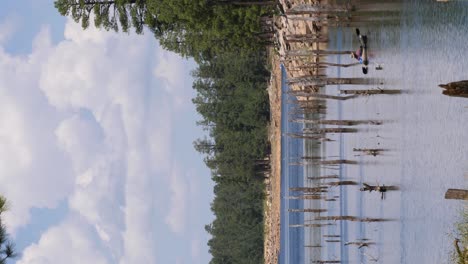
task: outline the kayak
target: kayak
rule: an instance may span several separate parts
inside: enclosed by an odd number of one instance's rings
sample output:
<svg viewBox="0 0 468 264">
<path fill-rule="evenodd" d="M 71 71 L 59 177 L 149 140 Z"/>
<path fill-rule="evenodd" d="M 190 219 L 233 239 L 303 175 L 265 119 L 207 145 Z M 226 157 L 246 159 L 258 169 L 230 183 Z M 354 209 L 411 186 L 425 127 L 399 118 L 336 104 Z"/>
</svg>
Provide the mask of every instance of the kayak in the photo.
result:
<svg viewBox="0 0 468 264">
<path fill-rule="evenodd" d="M 356 33 L 359 39 L 362 49 L 361 60 L 359 61 L 363 64 L 362 69 L 364 74 L 367 74 L 368 72 L 368 67 L 369 61 L 368 54 L 369 54 L 368 50 L 367 41 L 367 37 L 366 35 L 362 35 L 361 36 L 360 31 L 357 27 L 356 29 Z"/>
</svg>

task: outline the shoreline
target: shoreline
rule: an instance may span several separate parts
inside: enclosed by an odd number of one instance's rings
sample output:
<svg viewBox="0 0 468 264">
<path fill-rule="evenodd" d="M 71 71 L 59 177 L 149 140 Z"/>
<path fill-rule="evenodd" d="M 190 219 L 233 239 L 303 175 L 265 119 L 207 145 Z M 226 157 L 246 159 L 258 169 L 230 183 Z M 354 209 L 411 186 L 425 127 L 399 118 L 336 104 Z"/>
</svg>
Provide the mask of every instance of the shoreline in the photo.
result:
<svg viewBox="0 0 468 264">
<path fill-rule="evenodd" d="M 264 216 L 264 263 L 271 264 L 277 264 L 279 259 L 280 243 L 281 238 L 280 234 L 281 200 L 281 101 L 282 94 L 281 83 L 281 71 L 280 66 L 282 62 L 287 72 L 288 78 L 292 78 L 305 75 L 322 74 L 322 70 L 315 71 L 311 68 L 304 67 L 304 60 L 300 58 L 290 59 L 286 59 L 288 50 L 312 50 L 327 49 L 327 44 L 322 42 L 314 42 L 292 41 L 288 38 L 295 35 L 314 35 L 328 36 L 328 28 L 322 25 L 318 22 L 290 19 L 286 16 L 273 17 L 276 30 L 275 35 L 278 47 L 268 49 L 268 61 L 271 67 L 271 75 L 268 90 L 269 97 L 271 118 L 268 130 L 268 136 L 271 146 L 270 162 L 271 170 L 270 177 L 265 181 L 266 189 Z M 309 1 L 303 0 L 292 1 L 280 0 L 281 7 L 286 11 L 297 5 L 318 3 L 323 4 L 327 4 L 328 0 Z M 311 56 L 308 62 L 319 62 L 319 56 Z M 292 85 L 291 89 L 303 91 L 304 87 L 297 85 Z M 297 16 L 306 17 L 311 15 L 302 14 Z"/>
</svg>

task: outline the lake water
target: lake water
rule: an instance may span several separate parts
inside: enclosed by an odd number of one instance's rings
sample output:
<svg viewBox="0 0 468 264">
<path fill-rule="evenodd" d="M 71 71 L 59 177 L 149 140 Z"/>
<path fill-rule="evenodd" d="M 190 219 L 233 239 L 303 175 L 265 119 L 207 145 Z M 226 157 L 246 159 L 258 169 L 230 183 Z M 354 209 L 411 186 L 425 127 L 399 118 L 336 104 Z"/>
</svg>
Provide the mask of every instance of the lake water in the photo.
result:
<svg viewBox="0 0 468 264">
<path fill-rule="evenodd" d="M 399 95 L 380 95 L 364 96 L 344 101 L 328 100 L 325 119 L 360 120 L 382 120 L 382 125 L 358 125 L 359 133 L 326 134 L 333 141 L 318 145 L 308 140 L 292 138 L 287 133 L 302 132 L 303 124 L 291 122 L 289 117 L 294 110 L 292 100 L 285 92 L 283 99 L 283 115 L 282 214 L 280 263 L 308 263 L 319 260 L 339 260 L 345 263 L 448 263 L 453 244 L 453 238 L 451 234 L 465 204 L 461 201 L 445 200 L 444 193 L 449 188 L 468 188 L 468 114 L 468 99 L 443 96 L 439 84 L 468 79 L 468 1 L 454 1 L 444 3 L 433 1 L 402 1 L 398 12 L 379 14 L 378 18 L 393 17 L 398 19 L 377 19 L 371 23 L 359 24 L 361 32 L 368 35 L 371 61 L 368 75 L 363 75 L 360 66 L 345 68 L 327 68 L 327 77 L 357 77 L 376 78 L 383 84 L 375 85 L 344 85 L 326 86 L 325 93 L 336 96 L 344 89 L 400 89 L 404 92 Z M 328 198 L 337 197 L 336 201 L 298 200 L 288 199 L 299 194 L 288 188 L 315 185 L 307 177 L 335 174 L 342 180 L 357 181 L 359 186 L 331 187 L 327 194 Z M 289 213 L 288 209 L 319 208 L 328 210 L 320 216 L 349 216 L 393 219 L 387 222 L 365 223 L 346 221 L 329 222 L 329 226 L 318 228 L 289 226 L 314 223 L 315 213 Z M 360 46 L 353 27 L 330 28 L 329 50 L 354 50 Z M 291 164 L 304 156 L 314 156 L 321 155 L 328 160 L 343 159 L 357 161 L 357 164 L 324 167 L 315 165 L 299 166 Z M 362 183 L 399 186 L 399 191 L 387 192 L 386 199 L 381 200 L 379 193 L 358 191 Z M 353 148 L 380 148 L 389 150 L 375 157 L 359 155 Z M 352 59 L 347 55 L 327 57 L 328 62 L 341 63 L 353 63 Z M 375 244 L 360 249 L 356 246 L 343 244 L 365 238 Z M 397 1 L 372 1 L 372 3 L 383 2 L 395 3 Z M 377 64 L 382 66 L 383 70 L 374 70 Z M 340 236 L 336 238 L 325 238 L 324 235 Z M 288 88 L 284 82 L 283 91 L 287 92 Z M 339 242 L 325 242 L 325 240 L 339 240 Z M 307 247 L 321 244 L 321 248 Z"/>
</svg>

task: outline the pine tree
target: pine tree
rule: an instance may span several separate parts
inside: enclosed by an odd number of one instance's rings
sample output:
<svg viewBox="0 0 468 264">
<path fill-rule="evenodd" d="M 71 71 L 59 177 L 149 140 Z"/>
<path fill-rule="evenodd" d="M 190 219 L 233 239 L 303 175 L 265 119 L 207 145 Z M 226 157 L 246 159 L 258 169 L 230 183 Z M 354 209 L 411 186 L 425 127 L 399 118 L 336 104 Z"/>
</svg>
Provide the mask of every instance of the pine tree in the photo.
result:
<svg viewBox="0 0 468 264">
<path fill-rule="evenodd" d="M 7 234 L 6 227 L 2 222 L 1 215 L 3 213 L 8 209 L 8 205 L 7 201 L 4 197 L 0 195 L 0 264 L 6 264 L 8 259 L 12 259 L 16 257 L 17 255 L 14 248 L 15 247 L 13 242 L 9 239 L 9 235 Z"/>
</svg>

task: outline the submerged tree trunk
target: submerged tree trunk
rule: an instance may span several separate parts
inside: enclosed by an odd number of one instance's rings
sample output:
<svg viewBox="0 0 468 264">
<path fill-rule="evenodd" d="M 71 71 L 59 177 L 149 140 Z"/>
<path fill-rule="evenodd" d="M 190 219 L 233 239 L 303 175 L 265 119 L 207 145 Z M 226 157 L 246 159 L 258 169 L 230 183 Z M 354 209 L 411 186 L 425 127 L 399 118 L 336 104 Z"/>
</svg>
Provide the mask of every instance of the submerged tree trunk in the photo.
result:
<svg viewBox="0 0 468 264">
<path fill-rule="evenodd" d="M 358 130 L 354 128 L 317 128 L 319 129 L 313 128 L 303 128 L 304 132 L 307 132 L 315 134 L 319 134 L 336 133 L 353 133 L 358 132 Z"/>
<path fill-rule="evenodd" d="M 368 89 L 366 90 L 341 90 L 340 93 L 343 94 L 365 95 L 384 94 L 392 95 L 395 94 L 401 94 L 402 91 L 401 90 L 383 89 Z"/>
<path fill-rule="evenodd" d="M 458 97 L 463 97 L 468 98 L 468 80 L 464 80 L 464 81 L 453 82 L 446 84 L 440 84 L 439 87 L 446 89 L 442 92 L 444 95 Z"/>
<path fill-rule="evenodd" d="M 391 221 L 391 219 L 377 218 L 361 218 L 354 216 L 322 216 L 314 218 L 314 220 L 321 221 L 346 221 L 365 222 L 378 222 Z"/>
<path fill-rule="evenodd" d="M 335 186 L 350 185 L 358 185 L 358 183 L 354 181 L 340 181 L 338 182 L 333 182 L 325 183 L 329 186 Z"/>
<path fill-rule="evenodd" d="M 376 125 L 381 125 L 383 121 L 373 120 L 320 120 L 300 119 L 293 119 L 290 121 L 294 122 L 303 123 L 316 124 L 331 125 L 350 126 L 354 126 L 363 124 Z"/>
<path fill-rule="evenodd" d="M 358 161 L 339 159 L 341 160 L 326 160 L 312 161 L 308 161 L 301 163 L 293 163 L 291 164 L 304 165 L 310 164 L 321 165 L 330 165 L 349 164 L 358 164 Z"/>
<path fill-rule="evenodd" d="M 445 194 L 445 199 L 449 199 L 464 200 L 468 200 L 468 190 L 458 189 L 448 189 L 446 193 Z"/>
<path fill-rule="evenodd" d="M 304 195 L 302 196 L 292 196 L 286 197 L 287 199 L 298 200 L 318 200 L 325 199 L 325 197 L 320 195 Z"/>
<path fill-rule="evenodd" d="M 307 177 L 308 179 L 313 180 L 329 179 L 337 179 L 340 177 L 337 175 L 330 175 L 328 176 L 311 177 Z"/>
<path fill-rule="evenodd" d="M 287 211 L 294 213 L 320 213 L 327 212 L 327 210 L 325 209 L 290 209 Z"/>
</svg>

